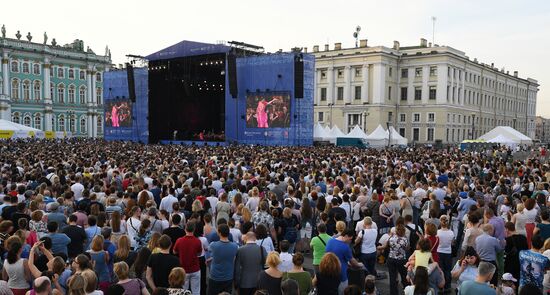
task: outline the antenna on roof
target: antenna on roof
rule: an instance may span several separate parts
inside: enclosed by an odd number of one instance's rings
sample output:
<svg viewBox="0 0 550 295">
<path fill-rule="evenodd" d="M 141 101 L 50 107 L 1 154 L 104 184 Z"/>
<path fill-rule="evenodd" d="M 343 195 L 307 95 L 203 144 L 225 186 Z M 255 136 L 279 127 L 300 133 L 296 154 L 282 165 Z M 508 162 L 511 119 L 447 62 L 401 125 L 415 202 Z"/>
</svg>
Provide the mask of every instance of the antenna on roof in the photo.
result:
<svg viewBox="0 0 550 295">
<path fill-rule="evenodd" d="M 356 49 L 358 47 L 358 43 L 359 33 L 361 31 L 361 27 L 358 25 L 356 28 L 355 33 L 354 31 L 353 36 L 355 39 L 355 45 Z"/>
<path fill-rule="evenodd" d="M 435 44 L 435 25 L 437 18 L 434 16 L 431 17 L 432 23 L 432 44 Z"/>
</svg>

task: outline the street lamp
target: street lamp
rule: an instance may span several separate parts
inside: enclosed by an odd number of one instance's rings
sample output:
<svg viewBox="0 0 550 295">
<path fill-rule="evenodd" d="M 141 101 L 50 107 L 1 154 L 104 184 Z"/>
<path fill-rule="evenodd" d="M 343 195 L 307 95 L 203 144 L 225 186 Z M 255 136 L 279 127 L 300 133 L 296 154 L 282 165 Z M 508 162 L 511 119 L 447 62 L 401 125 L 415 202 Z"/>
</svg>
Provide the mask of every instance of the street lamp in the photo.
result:
<svg viewBox="0 0 550 295">
<path fill-rule="evenodd" d="M 474 135 L 475 137 L 474 133 L 475 125 L 475 113 L 473 113 L 471 114 L 472 118 L 472 125 L 471 136 L 472 138 L 470 139 L 474 140 Z"/>
<path fill-rule="evenodd" d="M 390 147 L 391 143 L 391 131 L 390 126 L 391 122 L 387 121 L 389 122 L 386 122 L 387 128 L 389 134 L 388 143 L 388 147 Z"/>
<path fill-rule="evenodd" d="M 363 130 L 366 134 L 366 120 L 368 115 L 369 117 L 369 113 L 365 110 L 362 114 L 363 114 Z"/>
<path fill-rule="evenodd" d="M 332 119 L 333 115 L 332 110 L 334 104 L 333 103 L 329 103 L 328 105 L 330 109 L 330 126 L 332 129 L 333 119 L 333 117 Z"/>
</svg>

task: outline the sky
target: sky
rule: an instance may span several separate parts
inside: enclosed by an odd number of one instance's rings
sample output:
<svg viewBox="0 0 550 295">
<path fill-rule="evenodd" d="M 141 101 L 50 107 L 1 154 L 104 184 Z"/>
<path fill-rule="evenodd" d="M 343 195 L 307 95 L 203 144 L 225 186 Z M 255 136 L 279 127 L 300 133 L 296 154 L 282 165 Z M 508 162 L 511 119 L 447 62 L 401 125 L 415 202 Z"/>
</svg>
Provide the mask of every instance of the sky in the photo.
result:
<svg viewBox="0 0 550 295">
<path fill-rule="evenodd" d="M 24 37 L 30 31 L 36 42 L 41 42 L 46 30 L 50 41 L 54 37 L 61 44 L 71 43 L 75 39 L 84 40 L 84 46 L 90 46 L 96 53 L 103 54 L 107 44 L 111 50 L 114 64 L 127 62 L 126 54 L 147 55 L 183 40 L 188 40 L 212 43 L 219 41 L 239 41 L 264 46 L 267 52 L 274 52 L 280 49 L 287 51 L 294 47 L 308 47 L 329 44 L 332 49 L 335 42 L 341 42 L 343 47 L 353 47 L 355 42 L 352 35 L 357 25 L 363 27 L 359 38 L 368 40 L 369 46 L 392 46 L 394 40 L 400 41 L 401 46 L 418 45 L 421 37 L 432 41 L 432 15 L 437 18 L 435 26 L 435 43 L 449 46 L 465 52 L 471 59 L 476 58 L 481 62 L 488 64 L 494 63 L 499 69 L 503 67 L 511 73 L 517 70 L 522 78 L 530 77 L 538 80 L 540 85 L 537 103 L 537 114 L 550 118 L 550 61 L 550 0 L 397 0 L 344 0 L 338 1 L 316 0 L 202 0 L 198 1 L 182 0 L 158 0 L 154 1 L 134 0 L 99 0 L 91 1 L 57 0 L 29 0 L 25 1 L 3 0 L 0 23 L 5 24 L 8 36 L 13 38 L 18 29 Z"/>
</svg>

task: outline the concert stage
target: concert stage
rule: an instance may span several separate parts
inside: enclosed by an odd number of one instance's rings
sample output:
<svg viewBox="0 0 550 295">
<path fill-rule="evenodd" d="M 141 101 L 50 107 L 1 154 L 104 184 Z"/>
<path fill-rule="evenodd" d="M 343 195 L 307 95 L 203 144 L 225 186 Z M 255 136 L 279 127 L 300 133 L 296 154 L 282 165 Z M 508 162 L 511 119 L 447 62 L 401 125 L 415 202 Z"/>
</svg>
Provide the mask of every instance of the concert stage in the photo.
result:
<svg viewBox="0 0 550 295">
<path fill-rule="evenodd" d="M 230 41 L 232 46 L 183 41 L 147 56 L 149 64 L 145 74 L 134 75 L 135 85 L 147 85 L 147 92 L 137 94 L 132 114 L 140 113 L 139 117 L 134 115 L 134 124 L 122 125 L 118 122 L 127 122 L 129 103 L 122 101 L 125 86 L 122 75 L 116 71 L 105 73 L 104 83 L 112 86 L 105 88 L 106 112 L 114 113 L 127 121 L 115 119 L 106 128 L 105 138 L 109 140 L 130 140 L 154 143 L 172 144 L 190 144 L 194 142 L 198 145 L 225 143 L 272 145 L 311 145 L 313 141 L 313 114 L 314 56 L 298 52 L 288 53 L 264 54 L 256 46 Z M 121 128 L 134 130 L 120 133 Z M 140 106 L 141 113 L 136 110 L 136 105 Z M 114 79 L 118 83 L 108 83 Z M 142 137 L 147 134 L 147 141 Z"/>
<path fill-rule="evenodd" d="M 176 145 L 185 145 L 204 146 L 225 146 L 229 145 L 226 142 L 222 141 L 196 141 L 176 140 L 160 140 L 159 143 L 165 145 L 171 144 Z"/>
</svg>

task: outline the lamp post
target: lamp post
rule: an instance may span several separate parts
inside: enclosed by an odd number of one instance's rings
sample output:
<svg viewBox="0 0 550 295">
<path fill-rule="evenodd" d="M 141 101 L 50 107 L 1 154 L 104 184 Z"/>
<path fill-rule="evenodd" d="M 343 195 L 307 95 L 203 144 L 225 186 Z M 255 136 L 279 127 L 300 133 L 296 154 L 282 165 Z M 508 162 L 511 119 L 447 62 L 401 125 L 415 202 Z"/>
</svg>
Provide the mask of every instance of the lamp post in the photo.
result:
<svg viewBox="0 0 550 295">
<path fill-rule="evenodd" d="M 366 134 L 366 121 L 367 117 L 369 114 L 366 109 L 365 112 L 364 110 L 362 114 L 363 116 L 363 130 Z"/>
<path fill-rule="evenodd" d="M 333 103 L 329 103 L 328 105 L 330 109 L 330 128 L 332 128 L 333 120 L 333 116 L 332 109 L 334 104 Z"/>
<path fill-rule="evenodd" d="M 471 139 L 474 140 L 475 136 L 474 132 L 475 126 L 475 113 L 473 113 L 471 114 L 472 118 Z"/>
<path fill-rule="evenodd" d="M 387 129 L 389 134 L 388 143 L 388 147 L 392 146 L 391 145 L 391 131 L 390 126 L 391 122 L 388 121 L 386 124 L 387 125 Z"/>
</svg>

